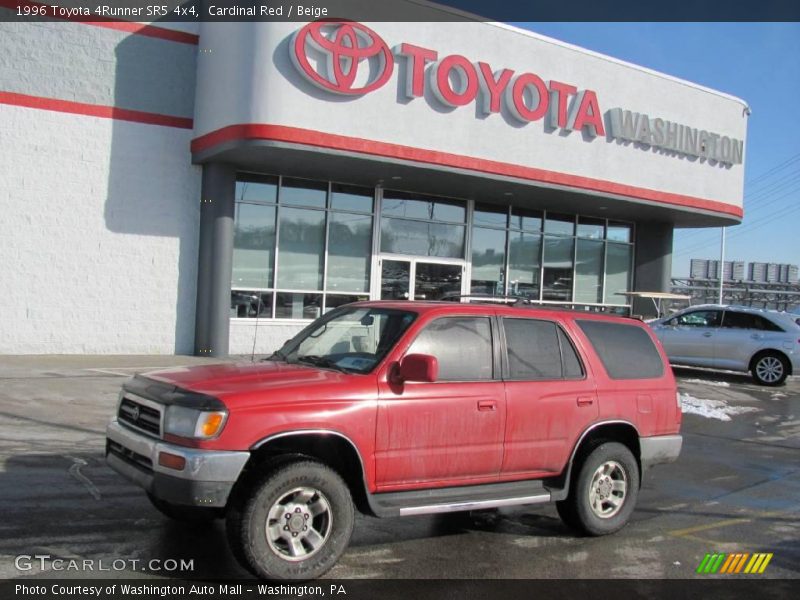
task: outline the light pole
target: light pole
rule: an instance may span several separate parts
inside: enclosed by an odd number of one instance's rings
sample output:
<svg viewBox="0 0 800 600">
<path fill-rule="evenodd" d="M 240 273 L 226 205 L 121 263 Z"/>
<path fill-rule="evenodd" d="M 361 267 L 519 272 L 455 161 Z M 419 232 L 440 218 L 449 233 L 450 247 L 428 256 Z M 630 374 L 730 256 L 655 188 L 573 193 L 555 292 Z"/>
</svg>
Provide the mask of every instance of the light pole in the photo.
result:
<svg viewBox="0 0 800 600">
<path fill-rule="evenodd" d="M 721 228 L 721 246 L 720 251 L 719 276 L 719 300 L 718 304 L 723 305 L 724 270 L 725 244 L 726 233 L 726 229 L 723 225 Z"/>
</svg>

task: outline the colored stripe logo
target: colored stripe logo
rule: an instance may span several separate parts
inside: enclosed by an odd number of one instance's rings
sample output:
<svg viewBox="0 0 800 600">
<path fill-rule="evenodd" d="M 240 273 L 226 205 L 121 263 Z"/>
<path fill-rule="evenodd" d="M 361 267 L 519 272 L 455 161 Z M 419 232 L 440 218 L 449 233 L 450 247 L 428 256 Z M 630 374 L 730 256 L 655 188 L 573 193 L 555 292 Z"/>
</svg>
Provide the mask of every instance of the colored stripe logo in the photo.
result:
<svg viewBox="0 0 800 600">
<path fill-rule="evenodd" d="M 696 573 L 701 574 L 762 574 L 766 569 L 773 556 L 773 553 L 707 553 L 697 568 Z"/>
</svg>

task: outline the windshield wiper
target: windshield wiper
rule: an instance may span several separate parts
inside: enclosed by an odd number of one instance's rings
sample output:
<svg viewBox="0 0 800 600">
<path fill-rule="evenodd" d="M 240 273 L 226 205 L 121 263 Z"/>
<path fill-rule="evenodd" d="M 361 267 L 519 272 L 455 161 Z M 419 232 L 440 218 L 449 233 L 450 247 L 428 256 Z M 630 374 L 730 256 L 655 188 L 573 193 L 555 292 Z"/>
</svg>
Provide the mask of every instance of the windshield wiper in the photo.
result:
<svg viewBox="0 0 800 600">
<path fill-rule="evenodd" d="M 270 361 L 274 360 L 288 362 L 287 359 L 288 358 L 280 349 L 273 352 L 269 357 L 262 359 L 264 361 Z"/>
<path fill-rule="evenodd" d="M 318 367 L 333 369 L 344 373 L 349 372 L 349 370 L 340 366 L 334 361 L 324 356 L 313 355 L 297 356 L 297 362 L 305 362 Z"/>
</svg>

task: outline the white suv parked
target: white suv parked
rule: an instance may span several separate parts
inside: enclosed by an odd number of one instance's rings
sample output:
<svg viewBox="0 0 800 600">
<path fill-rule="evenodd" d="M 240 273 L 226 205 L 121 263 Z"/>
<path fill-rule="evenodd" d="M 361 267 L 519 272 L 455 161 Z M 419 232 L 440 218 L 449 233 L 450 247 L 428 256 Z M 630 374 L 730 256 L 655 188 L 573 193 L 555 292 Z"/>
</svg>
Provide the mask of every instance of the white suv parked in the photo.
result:
<svg viewBox="0 0 800 600">
<path fill-rule="evenodd" d="M 649 323 L 660 340 L 671 363 L 675 364 L 749 372 L 758 384 L 773 386 L 780 385 L 790 374 L 800 372 L 800 327 L 793 316 L 782 312 L 738 306 L 718 305 L 698 305 Z"/>
</svg>

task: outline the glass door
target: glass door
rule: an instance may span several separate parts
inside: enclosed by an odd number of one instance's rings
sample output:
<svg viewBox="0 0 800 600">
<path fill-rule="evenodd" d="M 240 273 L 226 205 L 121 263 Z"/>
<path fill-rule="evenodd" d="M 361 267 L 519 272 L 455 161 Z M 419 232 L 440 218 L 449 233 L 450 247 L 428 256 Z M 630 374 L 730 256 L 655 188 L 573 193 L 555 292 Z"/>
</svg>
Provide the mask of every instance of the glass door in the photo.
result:
<svg viewBox="0 0 800 600">
<path fill-rule="evenodd" d="M 381 299 L 386 300 L 439 300 L 448 294 L 463 294 L 464 265 L 451 263 L 435 262 L 429 260 L 382 258 L 381 263 Z"/>
<path fill-rule="evenodd" d="M 399 260 L 391 260 L 385 259 L 381 261 L 381 300 L 406 300 L 411 298 L 410 274 L 411 272 L 411 261 Z"/>
<path fill-rule="evenodd" d="M 447 294 L 462 294 L 463 265 L 447 264 L 423 262 L 416 262 L 415 266 L 413 298 L 417 300 L 439 300 Z"/>
</svg>

